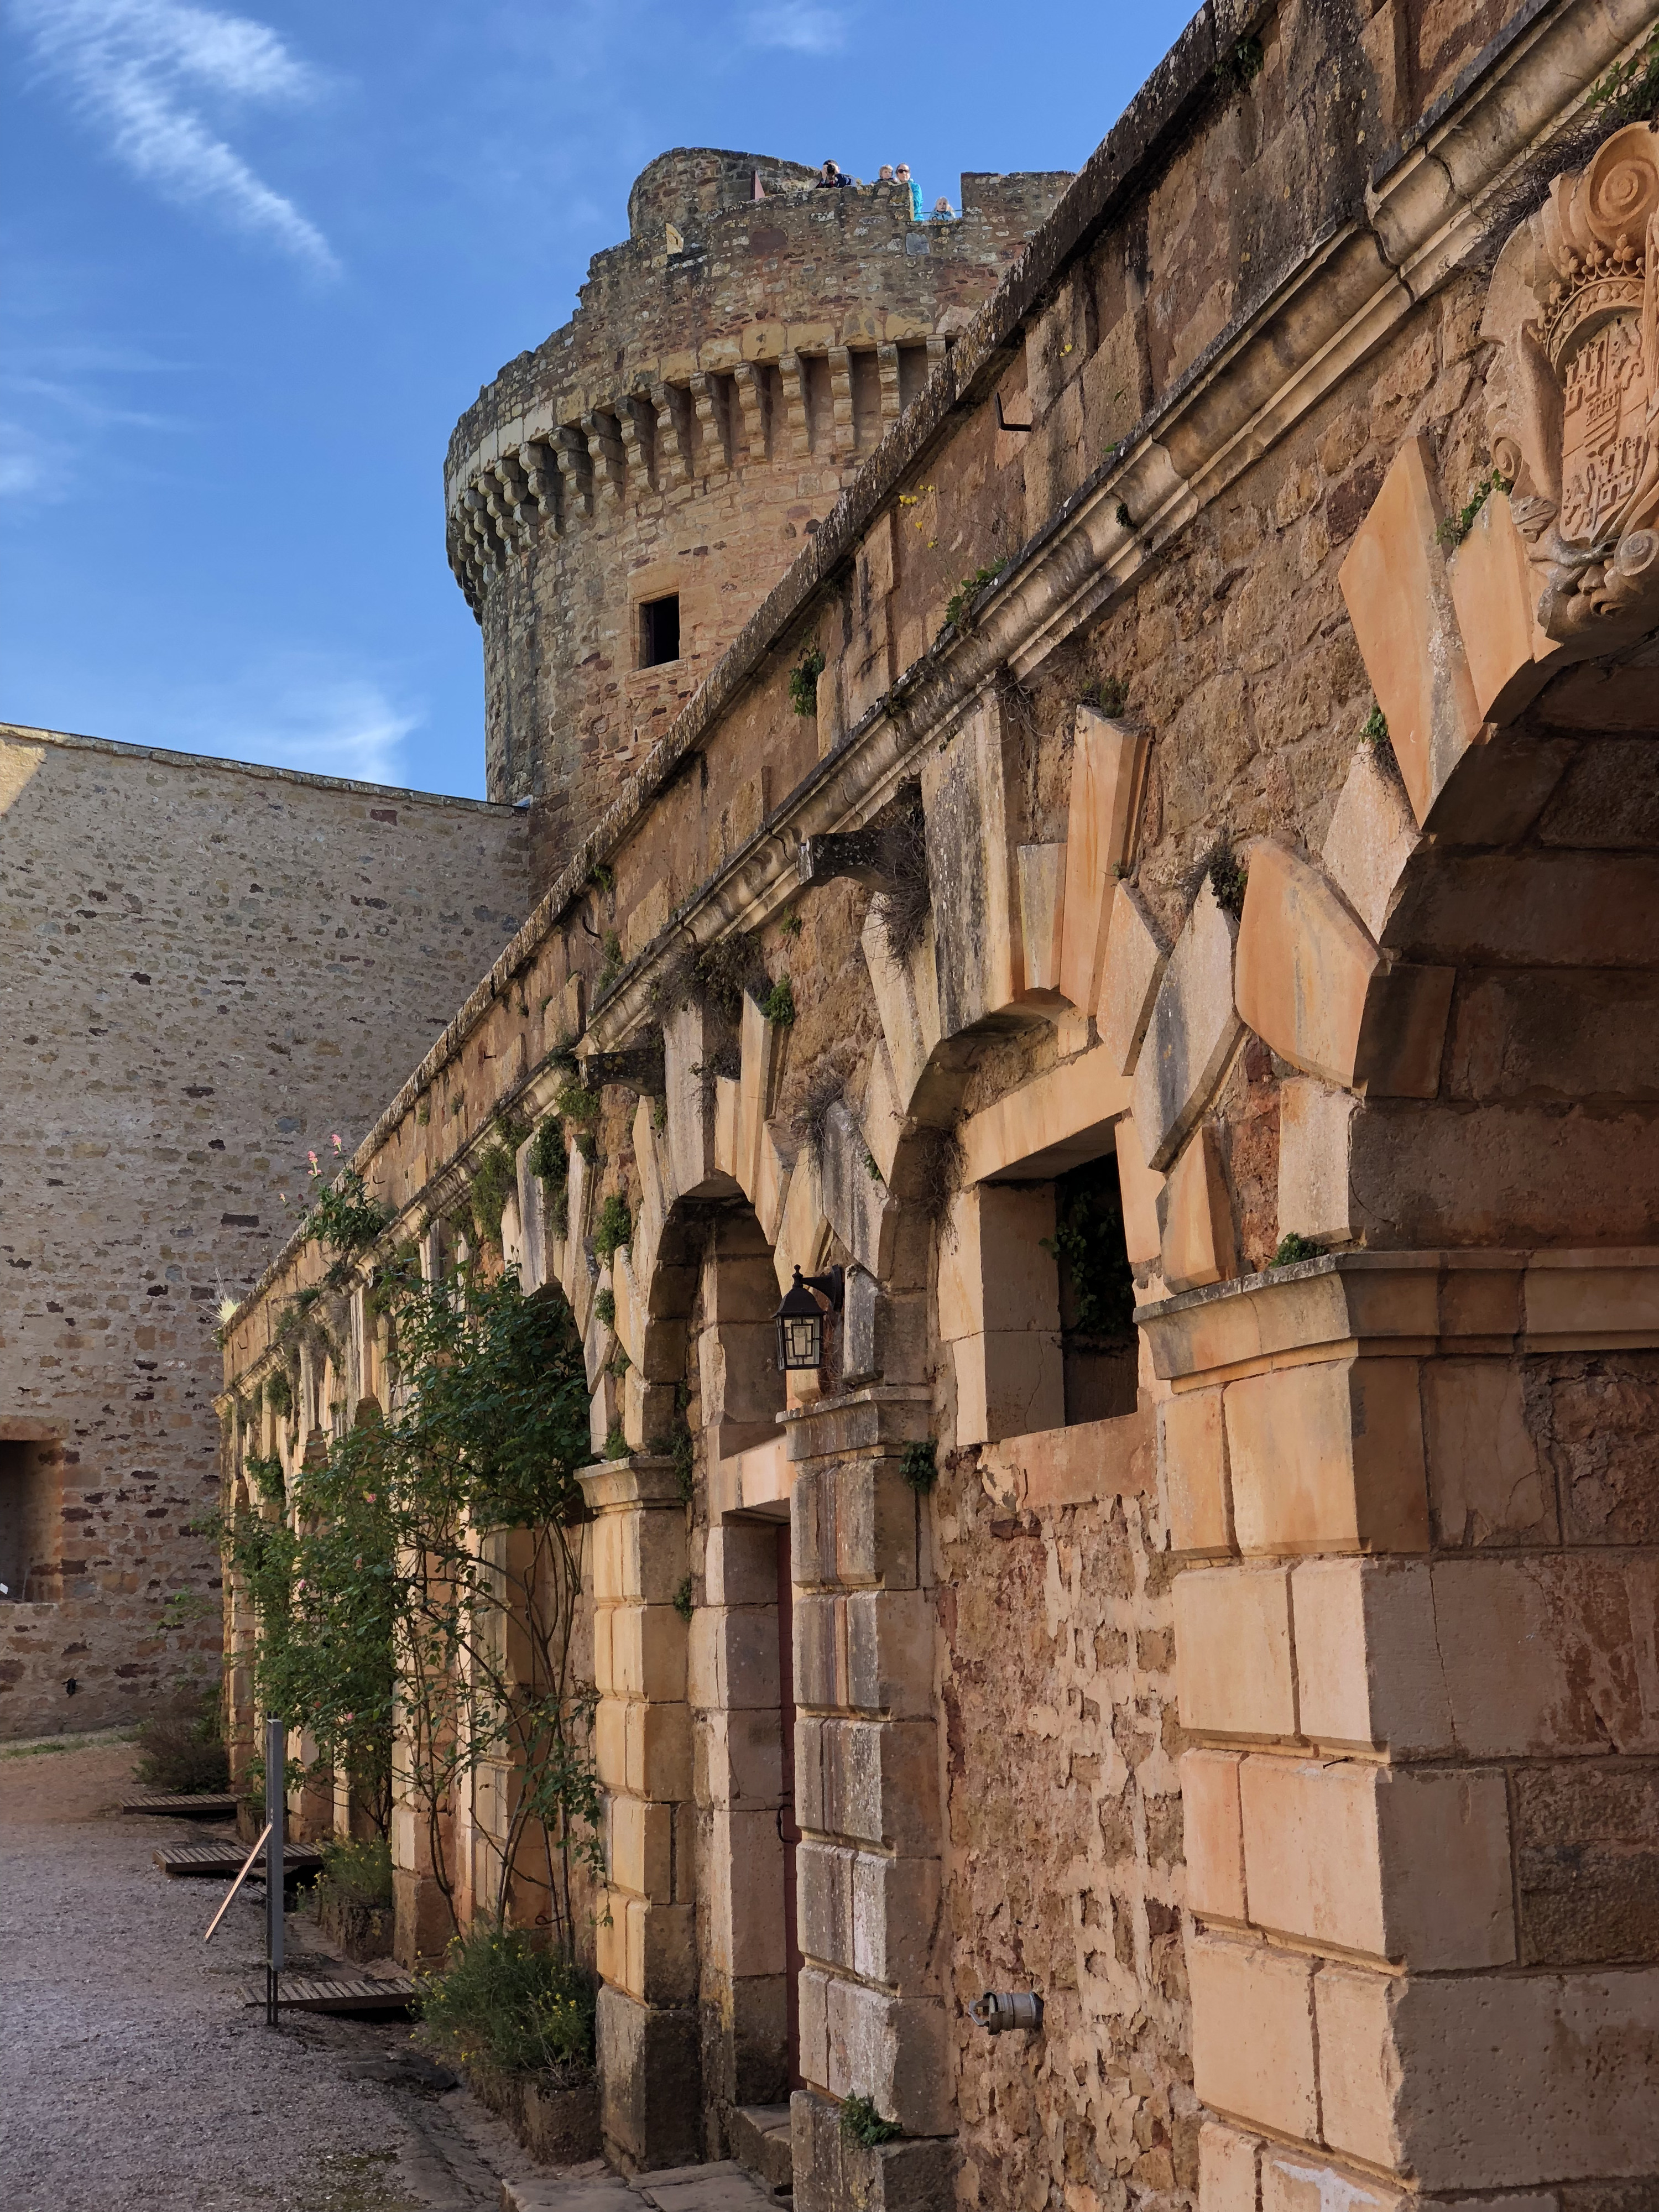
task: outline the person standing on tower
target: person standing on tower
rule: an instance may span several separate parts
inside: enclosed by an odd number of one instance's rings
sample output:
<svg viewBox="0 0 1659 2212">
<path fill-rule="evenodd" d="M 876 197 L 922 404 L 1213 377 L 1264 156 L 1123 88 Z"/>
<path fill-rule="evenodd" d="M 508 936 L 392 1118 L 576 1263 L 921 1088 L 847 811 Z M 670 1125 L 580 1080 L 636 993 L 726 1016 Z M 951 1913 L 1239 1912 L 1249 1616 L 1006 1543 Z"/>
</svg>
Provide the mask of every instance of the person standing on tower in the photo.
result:
<svg viewBox="0 0 1659 2212">
<path fill-rule="evenodd" d="M 921 185 L 913 179 L 908 163 L 900 163 L 895 173 L 896 181 L 906 190 L 909 196 L 911 220 L 921 221 L 922 213 Z"/>
</svg>

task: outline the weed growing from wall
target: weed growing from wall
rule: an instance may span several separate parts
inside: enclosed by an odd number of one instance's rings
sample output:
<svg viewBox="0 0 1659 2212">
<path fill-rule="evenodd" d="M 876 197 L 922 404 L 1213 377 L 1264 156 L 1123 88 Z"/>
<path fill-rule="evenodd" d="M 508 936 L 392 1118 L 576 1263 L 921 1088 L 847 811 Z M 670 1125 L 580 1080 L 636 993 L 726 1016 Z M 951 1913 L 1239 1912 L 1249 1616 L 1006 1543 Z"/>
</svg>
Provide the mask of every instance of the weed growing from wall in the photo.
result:
<svg viewBox="0 0 1659 2212">
<path fill-rule="evenodd" d="M 617 1249 L 628 1245 L 631 1237 L 632 1223 L 628 1202 L 619 1193 L 613 1192 L 606 1197 L 600 1209 L 592 1236 L 593 1250 L 601 1265 L 609 1265 Z"/>
<path fill-rule="evenodd" d="M 826 664 L 823 648 L 815 647 L 791 672 L 788 680 L 789 695 L 795 714 L 803 718 L 815 716 L 817 709 L 817 681 Z"/>
</svg>

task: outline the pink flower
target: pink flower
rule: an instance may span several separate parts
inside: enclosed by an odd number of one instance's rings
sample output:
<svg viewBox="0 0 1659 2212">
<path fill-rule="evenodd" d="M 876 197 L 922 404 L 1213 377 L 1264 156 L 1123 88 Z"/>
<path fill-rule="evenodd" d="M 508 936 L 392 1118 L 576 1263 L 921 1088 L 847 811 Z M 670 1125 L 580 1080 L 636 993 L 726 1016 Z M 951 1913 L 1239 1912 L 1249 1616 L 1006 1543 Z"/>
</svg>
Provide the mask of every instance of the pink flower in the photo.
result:
<svg viewBox="0 0 1659 2212">
<path fill-rule="evenodd" d="M 337 1153 L 343 1150 L 343 1139 L 337 1133 L 333 1133 L 331 1139 L 334 1150 Z"/>
<path fill-rule="evenodd" d="M 348 1712 L 342 1716 L 343 1724 L 349 1725 L 355 1723 L 355 1713 Z"/>
<path fill-rule="evenodd" d="M 365 1493 L 365 1502 L 372 1504 L 377 1502 L 377 1493 Z"/>
</svg>

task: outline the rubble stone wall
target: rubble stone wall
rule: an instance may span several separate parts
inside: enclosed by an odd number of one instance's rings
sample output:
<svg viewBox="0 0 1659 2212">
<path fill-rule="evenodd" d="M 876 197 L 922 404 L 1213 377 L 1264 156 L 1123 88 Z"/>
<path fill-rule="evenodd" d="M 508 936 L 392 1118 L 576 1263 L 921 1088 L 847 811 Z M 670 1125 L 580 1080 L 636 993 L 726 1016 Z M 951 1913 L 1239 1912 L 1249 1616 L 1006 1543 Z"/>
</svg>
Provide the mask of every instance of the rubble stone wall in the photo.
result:
<svg viewBox="0 0 1659 2212">
<path fill-rule="evenodd" d="M 218 1561 L 187 1525 L 216 1501 L 219 1302 L 248 1291 L 291 1227 L 307 1184 L 307 1151 L 359 1142 L 398 1070 L 441 1030 L 459 995 L 521 920 L 526 896 L 525 823 L 506 808 L 7 726 L 0 734 L 0 1024 L 9 1056 L 0 1176 L 0 1439 L 33 1440 L 51 1462 L 52 1516 L 21 1603 L 0 1599 L 0 1733 L 20 1735 L 126 1722 L 178 1671 L 209 1665 L 220 1644 Z"/>
</svg>

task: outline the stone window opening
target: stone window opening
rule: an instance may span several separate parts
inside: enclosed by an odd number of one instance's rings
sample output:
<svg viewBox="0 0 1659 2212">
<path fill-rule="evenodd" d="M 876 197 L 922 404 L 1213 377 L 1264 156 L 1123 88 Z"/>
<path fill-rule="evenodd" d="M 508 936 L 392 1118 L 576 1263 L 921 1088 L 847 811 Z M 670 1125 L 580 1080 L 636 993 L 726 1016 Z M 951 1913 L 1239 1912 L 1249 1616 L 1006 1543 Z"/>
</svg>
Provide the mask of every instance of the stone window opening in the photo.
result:
<svg viewBox="0 0 1659 2212">
<path fill-rule="evenodd" d="M 640 610 L 640 668 L 646 669 L 677 662 L 681 656 L 679 595 L 671 594 L 641 604 Z"/>
<path fill-rule="evenodd" d="M 1073 1426 L 1135 1412 L 1138 1389 L 1139 1347 L 1133 1316 L 1135 1296 L 1133 1270 L 1128 1259 L 1115 1152 L 1086 1162 L 1056 1178 L 1054 1186 L 1055 1228 L 1051 1245 L 1057 1271 L 1065 1425 Z"/>
<path fill-rule="evenodd" d="M 0 1438 L 0 1604 L 53 1602 L 61 1595 L 57 1560 L 62 1510 L 60 1456 L 56 1443 L 34 1439 Z"/>
<path fill-rule="evenodd" d="M 957 1443 L 994 1441 L 1120 1418 L 1137 1410 L 1139 1351 L 1133 1316 L 1134 1290 L 1127 1250 L 1115 1150 L 1091 1158 L 1076 1139 L 1006 1167 L 957 1197 L 939 1253 L 939 1329 L 956 1374 Z"/>
</svg>

